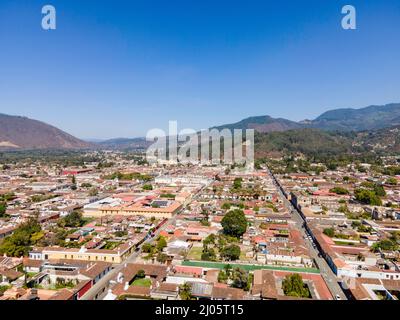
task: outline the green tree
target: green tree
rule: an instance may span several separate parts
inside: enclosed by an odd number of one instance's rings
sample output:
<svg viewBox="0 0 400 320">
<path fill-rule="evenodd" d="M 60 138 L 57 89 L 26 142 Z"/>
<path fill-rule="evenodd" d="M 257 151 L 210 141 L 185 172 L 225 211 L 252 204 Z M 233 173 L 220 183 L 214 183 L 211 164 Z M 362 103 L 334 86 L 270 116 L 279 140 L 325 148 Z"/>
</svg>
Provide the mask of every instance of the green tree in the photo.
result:
<svg viewBox="0 0 400 320">
<path fill-rule="evenodd" d="M 92 187 L 92 184 L 90 183 L 83 183 L 82 182 L 81 187 L 87 189 Z"/>
<path fill-rule="evenodd" d="M 291 275 L 287 275 L 283 281 L 282 282 L 282 288 L 286 296 L 292 296 L 296 297 L 309 298 L 311 297 L 309 289 L 303 281 L 301 275 L 297 274 L 293 274 Z"/>
<path fill-rule="evenodd" d="M 338 209 L 338 212 L 345 213 L 350 213 L 350 211 L 347 205 L 346 204 L 342 204 Z"/>
<path fill-rule="evenodd" d="M 117 231 L 114 233 L 115 237 L 123 237 L 128 235 L 128 232 L 127 231 L 123 231 L 119 230 L 120 231 Z"/>
<path fill-rule="evenodd" d="M 383 173 L 383 174 L 392 176 L 399 175 L 400 175 L 400 166 L 391 166 L 384 168 Z"/>
<path fill-rule="evenodd" d="M 368 205 L 372 205 L 381 206 L 382 204 L 382 202 L 378 195 L 373 191 L 365 189 L 356 189 L 355 192 L 355 196 L 356 200 L 360 202 Z"/>
<path fill-rule="evenodd" d="M 231 204 L 227 202 L 226 202 L 222 204 L 221 208 L 225 210 L 229 210 L 231 208 Z"/>
<path fill-rule="evenodd" d="M 227 260 L 233 261 L 239 259 L 241 251 L 239 246 L 234 244 L 224 247 L 221 253 L 221 257 L 225 258 Z"/>
<path fill-rule="evenodd" d="M 0 285 L 0 295 L 1 295 L 6 291 L 12 287 L 12 285 Z"/>
<path fill-rule="evenodd" d="M 398 243 L 400 240 L 400 232 L 396 231 L 392 233 L 390 238 L 393 242 Z"/>
<path fill-rule="evenodd" d="M 397 183 L 398 183 L 396 178 L 392 177 L 391 177 L 386 180 L 386 184 L 393 185 L 397 185 Z"/>
<path fill-rule="evenodd" d="M 227 239 L 226 239 L 227 237 L 223 235 L 219 235 L 217 241 L 217 246 L 219 250 L 222 250 L 227 243 Z"/>
<path fill-rule="evenodd" d="M 323 231 L 323 233 L 329 237 L 332 237 L 330 238 L 334 237 L 335 233 L 333 228 L 325 228 Z"/>
<path fill-rule="evenodd" d="M 6 216 L 5 215 L 7 208 L 7 203 L 2 201 L 1 203 L 0 201 L 0 217 Z"/>
<path fill-rule="evenodd" d="M 9 256 L 17 257 L 26 256 L 31 249 L 31 246 L 35 244 L 39 240 L 43 237 L 43 233 L 41 233 L 41 227 L 39 223 L 36 218 L 31 217 L 26 222 L 22 224 L 15 230 L 13 234 L 5 238 L 0 244 L 0 254 L 6 254 Z"/>
<path fill-rule="evenodd" d="M 15 198 L 15 194 L 12 192 L 8 192 L 10 193 L 7 193 L 0 195 L 0 201 L 2 201 L 6 202 L 11 200 Z"/>
<path fill-rule="evenodd" d="M 136 275 L 136 278 L 142 279 L 145 278 L 145 271 L 142 269 L 138 270 L 138 271 Z"/>
<path fill-rule="evenodd" d="M 226 272 L 222 270 L 220 270 L 218 276 L 218 282 L 222 283 L 226 283 L 229 277 L 228 276 Z"/>
<path fill-rule="evenodd" d="M 192 295 L 192 291 L 191 287 L 188 283 L 184 283 L 184 284 L 180 286 L 179 291 L 179 295 L 182 301 L 183 300 L 194 300 L 194 297 Z"/>
<path fill-rule="evenodd" d="M 386 193 L 383 186 L 379 184 L 375 184 L 373 188 L 373 190 L 377 196 L 381 197 L 385 197 L 386 195 Z"/>
<path fill-rule="evenodd" d="M 338 166 L 337 163 L 333 162 L 329 162 L 327 165 L 327 168 L 330 170 L 336 170 Z"/>
<path fill-rule="evenodd" d="M 147 253 L 153 253 L 154 251 L 154 247 L 153 245 L 149 243 L 144 243 L 146 244 L 143 244 L 142 248 L 142 252 Z"/>
<path fill-rule="evenodd" d="M 74 211 L 62 219 L 61 220 L 59 223 L 60 226 L 65 227 L 75 228 L 83 226 L 83 225 L 85 222 L 85 221 L 82 216 L 82 213 L 78 211 Z"/>
<path fill-rule="evenodd" d="M 168 259 L 168 255 L 161 252 L 160 251 L 157 255 L 157 256 L 156 260 L 161 263 L 165 263 Z"/>
<path fill-rule="evenodd" d="M 157 241 L 157 247 L 158 251 L 162 251 L 167 245 L 167 241 L 166 241 L 165 237 L 161 236 L 160 235 Z"/>
<path fill-rule="evenodd" d="M 247 290 L 249 290 L 250 285 L 249 280 L 249 273 L 243 269 L 239 268 L 234 268 L 231 275 L 232 284 L 231 285 L 232 287 Z"/>
<path fill-rule="evenodd" d="M 228 276 L 230 276 L 232 271 L 232 266 L 230 264 L 226 264 L 225 266 L 224 264 L 224 270 Z"/>
<path fill-rule="evenodd" d="M 216 256 L 215 250 L 213 248 L 209 248 L 205 245 L 204 244 L 202 253 L 201 258 L 201 260 L 206 261 L 215 261 L 217 257 Z"/>
<path fill-rule="evenodd" d="M 176 196 L 174 194 L 168 193 L 164 193 L 160 195 L 161 198 L 174 199 L 175 199 Z"/>
<path fill-rule="evenodd" d="M 201 225 L 204 226 L 210 226 L 211 225 L 209 221 L 207 220 L 209 219 L 203 218 L 200 222 Z"/>
<path fill-rule="evenodd" d="M 240 237 L 246 232 L 247 228 L 247 221 L 243 211 L 239 209 L 234 209 L 236 210 L 229 211 L 223 218 L 221 222 L 221 224 L 223 228 L 224 233 L 231 236 L 239 238 Z"/>
<path fill-rule="evenodd" d="M 207 246 L 211 244 L 214 245 L 216 241 L 216 236 L 213 234 L 211 234 L 207 236 L 203 241 L 203 245 L 206 245 Z"/>
<path fill-rule="evenodd" d="M 238 189 L 242 188 L 242 178 L 235 178 L 233 184 L 233 188 L 237 190 Z"/>
<path fill-rule="evenodd" d="M 153 190 L 153 186 L 150 184 L 144 184 L 142 189 L 145 190 Z"/>
<path fill-rule="evenodd" d="M 335 193 L 339 195 L 344 195 L 349 194 L 349 191 L 346 189 L 342 187 L 335 187 L 329 190 L 331 193 Z"/>
<path fill-rule="evenodd" d="M 378 252 L 379 250 L 380 249 L 384 251 L 392 251 L 397 250 L 398 246 L 396 242 L 390 239 L 386 239 L 382 240 L 373 244 L 372 249 L 374 252 Z"/>
</svg>

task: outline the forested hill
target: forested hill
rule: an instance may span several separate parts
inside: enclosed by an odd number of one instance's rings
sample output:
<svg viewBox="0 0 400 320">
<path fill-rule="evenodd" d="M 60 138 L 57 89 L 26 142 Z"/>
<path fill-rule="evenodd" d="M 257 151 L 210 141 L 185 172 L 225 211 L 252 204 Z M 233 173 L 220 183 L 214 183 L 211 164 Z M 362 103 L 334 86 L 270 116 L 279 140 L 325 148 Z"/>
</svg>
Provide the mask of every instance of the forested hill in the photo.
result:
<svg viewBox="0 0 400 320">
<path fill-rule="evenodd" d="M 318 129 L 311 129 L 309 128 L 282 132 L 260 133 L 256 133 L 255 138 L 255 150 L 257 158 L 274 155 L 303 154 L 307 156 L 317 157 L 326 157 L 330 156 L 335 157 L 339 155 L 362 154 L 384 154 L 388 155 L 400 152 L 400 125 L 392 128 L 371 131 L 355 132 L 325 131 Z"/>
</svg>

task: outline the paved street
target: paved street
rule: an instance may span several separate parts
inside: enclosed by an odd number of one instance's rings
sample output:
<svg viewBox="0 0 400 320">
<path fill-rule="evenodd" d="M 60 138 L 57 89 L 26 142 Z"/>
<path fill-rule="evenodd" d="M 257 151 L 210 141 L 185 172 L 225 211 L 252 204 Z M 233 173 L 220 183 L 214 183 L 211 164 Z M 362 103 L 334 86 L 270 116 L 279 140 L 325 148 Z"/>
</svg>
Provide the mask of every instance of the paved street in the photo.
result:
<svg viewBox="0 0 400 320">
<path fill-rule="evenodd" d="M 313 246 L 313 242 L 307 237 L 307 233 L 304 227 L 306 222 L 298 211 L 286 197 L 283 192 L 281 186 L 278 181 L 270 171 L 268 171 L 274 182 L 287 208 L 291 213 L 294 220 L 297 224 L 300 231 L 303 237 L 312 257 L 316 263 L 318 268 L 320 269 L 321 275 L 324 279 L 328 287 L 332 294 L 335 298 L 339 296 L 341 300 L 347 300 L 346 296 L 338 283 L 336 276 L 325 260 L 321 257 L 318 256 L 320 253 L 318 249 Z"/>
</svg>

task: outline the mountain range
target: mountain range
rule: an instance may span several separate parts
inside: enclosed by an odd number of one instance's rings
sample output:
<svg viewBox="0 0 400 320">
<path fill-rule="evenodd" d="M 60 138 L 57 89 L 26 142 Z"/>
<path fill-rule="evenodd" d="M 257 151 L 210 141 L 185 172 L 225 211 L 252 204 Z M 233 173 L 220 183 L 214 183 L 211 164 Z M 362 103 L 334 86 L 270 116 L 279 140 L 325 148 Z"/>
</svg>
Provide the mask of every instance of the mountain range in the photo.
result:
<svg viewBox="0 0 400 320">
<path fill-rule="evenodd" d="M 0 114 L 0 149 L 5 150 L 47 149 L 80 149 L 93 147 L 93 144 L 80 140 L 69 134 L 64 132 L 57 128 L 40 121 L 30 119 L 25 117 Z"/>
<path fill-rule="evenodd" d="M 217 126 L 214 128 L 221 129 L 227 128 L 230 129 L 253 129 L 260 133 L 282 131 L 305 128 L 314 128 L 329 131 L 357 131 L 376 130 L 400 125 L 400 103 L 395 104 L 389 104 L 382 106 L 371 106 L 359 109 L 351 109 L 353 108 L 329 110 L 313 120 L 307 120 L 296 122 L 280 118 L 273 118 L 269 116 L 259 116 L 247 118 L 236 123 Z"/>
<path fill-rule="evenodd" d="M 97 143 L 99 147 L 107 149 L 116 149 L 120 150 L 127 149 L 131 150 L 142 149 L 146 149 L 151 143 L 144 138 L 140 137 L 136 138 L 118 138 L 106 140 Z"/>
<path fill-rule="evenodd" d="M 305 128 L 306 126 L 305 124 L 299 123 L 289 120 L 281 118 L 273 118 L 269 116 L 257 116 L 253 117 L 250 117 L 235 123 L 222 125 L 213 128 L 220 130 L 225 129 L 233 130 L 234 129 L 253 129 L 258 132 L 268 132 L 285 131 L 289 130 Z"/>
<path fill-rule="evenodd" d="M 376 148 L 379 144 L 397 146 L 397 128 L 400 128 L 400 102 L 381 106 L 371 106 L 359 109 L 348 108 L 331 110 L 324 113 L 313 120 L 306 120 L 297 122 L 281 118 L 273 118 L 269 116 L 260 116 L 250 117 L 235 123 L 212 127 L 219 129 L 253 129 L 259 134 L 274 133 L 275 141 L 280 141 L 285 144 L 290 144 L 291 135 L 300 135 L 307 136 L 309 140 L 323 141 L 327 147 L 332 143 L 332 134 L 326 134 L 319 131 L 334 131 L 341 132 L 340 136 L 349 139 L 345 132 L 358 132 L 351 137 L 357 140 L 350 142 L 354 145 L 371 143 Z M 144 138 L 120 138 L 97 142 L 86 142 L 43 122 L 19 116 L 0 114 L 0 150 L 52 149 L 82 149 L 93 148 L 116 149 L 145 149 L 149 144 Z M 284 148 L 284 146 L 273 146 L 263 143 L 265 151 L 277 148 Z M 339 144 L 343 142 L 336 136 L 335 141 L 339 140 Z"/>
<path fill-rule="evenodd" d="M 376 130 L 364 131 L 357 132 L 353 131 L 327 131 L 311 128 L 298 129 L 279 132 L 260 133 L 256 132 L 255 137 L 255 155 L 257 159 L 273 156 L 277 156 L 301 154 L 318 159 L 327 158 L 333 159 L 347 155 L 352 155 L 356 157 L 367 157 L 375 155 L 392 155 L 400 153 L 400 126 L 393 127 Z"/>
</svg>

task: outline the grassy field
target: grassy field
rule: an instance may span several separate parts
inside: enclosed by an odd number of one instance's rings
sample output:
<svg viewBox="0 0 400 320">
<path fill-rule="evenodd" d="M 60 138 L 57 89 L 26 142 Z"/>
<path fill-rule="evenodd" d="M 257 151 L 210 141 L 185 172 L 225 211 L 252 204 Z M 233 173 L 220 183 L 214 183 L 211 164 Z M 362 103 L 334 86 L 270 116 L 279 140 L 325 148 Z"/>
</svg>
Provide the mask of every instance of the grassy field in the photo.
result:
<svg viewBox="0 0 400 320">
<path fill-rule="evenodd" d="M 201 257 L 203 248 L 201 247 L 192 247 L 188 254 L 187 259 L 190 260 L 194 260 L 201 261 Z M 251 260 L 245 256 L 246 252 L 241 251 L 240 260 Z M 215 247 L 214 251 L 215 249 L 216 254 L 218 254 L 218 251 Z"/>
<path fill-rule="evenodd" d="M 140 278 L 142 279 L 137 279 L 133 281 L 131 285 L 134 286 L 139 286 L 150 287 L 152 283 L 150 279 L 144 278 Z"/>
<path fill-rule="evenodd" d="M 189 252 L 188 255 L 188 259 L 193 260 L 201 260 L 201 257 L 203 248 L 201 247 L 192 247 Z"/>
</svg>

